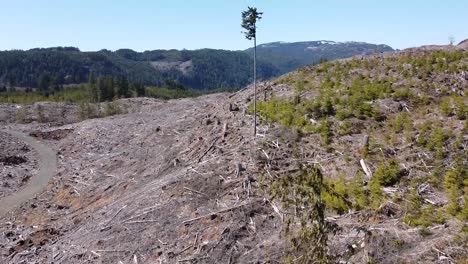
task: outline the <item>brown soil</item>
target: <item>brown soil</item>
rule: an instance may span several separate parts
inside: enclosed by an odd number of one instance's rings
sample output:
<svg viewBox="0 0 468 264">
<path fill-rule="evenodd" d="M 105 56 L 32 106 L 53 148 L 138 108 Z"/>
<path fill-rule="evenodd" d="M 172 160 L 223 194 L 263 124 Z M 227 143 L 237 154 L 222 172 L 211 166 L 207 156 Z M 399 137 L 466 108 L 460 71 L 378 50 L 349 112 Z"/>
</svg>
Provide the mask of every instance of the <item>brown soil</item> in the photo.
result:
<svg viewBox="0 0 468 264">
<path fill-rule="evenodd" d="M 63 139 L 69 135 L 72 131 L 72 129 L 55 129 L 57 130 L 47 131 L 35 131 L 30 133 L 30 136 L 40 139 L 45 140 L 59 140 Z"/>
<path fill-rule="evenodd" d="M 1 257 L 6 261 L 14 262 L 28 259 L 41 262 L 51 261 L 52 252 L 61 253 L 55 257 L 55 261 L 65 263 L 80 263 L 86 260 L 107 263 L 122 261 L 127 262 L 136 257 L 141 263 L 160 261 L 174 262 L 184 259 L 192 258 L 204 263 L 223 262 L 243 262 L 269 258 L 278 253 L 273 249 L 281 245 L 277 239 L 271 239 L 271 231 L 280 226 L 277 218 L 268 203 L 251 188 L 247 188 L 254 180 L 252 173 L 257 170 L 252 157 L 252 130 L 243 111 L 228 111 L 227 94 L 217 94 L 194 99 L 182 99 L 166 103 L 156 100 L 142 99 L 138 104 L 146 104 L 148 111 L 88 121 L 32 133 L 40 138 L 53 139 L 47 142 L 56 149 L 59 156 L 59 171 L 50 184 L 47 191 L 15 211 L 7 219 L 16 216 L 15 225 L 22 226 L 14 233 L 27 239 L 38 230 L 53 228 L 61 234 L 53 243 L 46 243 L 39 247 L 33 243 L 21 248 L 13 238 L 0 238 L 0 244 L 4 250 Z M 13 228 L 10 224 L 0 224 L 0 230 L 7 232 Z M 237 163 L 244 169 L 240 175 L 236 174 Z"/>
<path fill-rule="evenodd" d="M 37 167 L 37 160 L 35 152 L 29 146 L 10 135 L 0 131 L 0 198 L 8 195 L 17 191 L 26 185 L 31 177 L 36 173 Z"/>
</svg>

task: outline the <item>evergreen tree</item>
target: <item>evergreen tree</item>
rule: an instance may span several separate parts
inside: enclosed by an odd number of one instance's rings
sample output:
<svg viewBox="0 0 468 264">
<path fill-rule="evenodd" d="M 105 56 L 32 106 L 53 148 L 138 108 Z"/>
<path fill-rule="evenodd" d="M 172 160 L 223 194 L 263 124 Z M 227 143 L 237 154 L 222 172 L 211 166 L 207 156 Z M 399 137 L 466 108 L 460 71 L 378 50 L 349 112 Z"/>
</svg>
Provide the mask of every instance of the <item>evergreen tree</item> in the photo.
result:
<svg viewBox="0 0 468 264">
<path fill-rule="evenodd" d="M 38 83 L 39 91 L 41 91 L 44 95 L 48 95 L 49 94 L 49 90 L 51 83 L 51 78 L 48 73 L 43 73 L 40 77 Z"/>
<path fill-rule="evenodd" d="M 249 40 L 254 40 L 254 68 L 253 72 L 254 78 L 254 137 L 256 137 L 256 81 L 256 22 L 262 18 L 263 13 L 257 11 L 257 8 L 252 7 L 248 7 L 248 9 L 242 12 L 242 22 L 241 26 L 245 29 L 245 37 Z"/>
<path fill-rule="evenodd" d="M 59 78 L 60 79 L 58 74 L 53 74 L 51 78 L 50 85 L 50 86 L 53 90 L 55 92 L 62 90 L 62 85 L 61 87 L 60 82 Z"/>
<path fill-rule="evenodd" d="M 9 74 L 8 79 L 10 89 L 15 87 L 16 85 L 16 78 L 15 74 Z"/>
<path fill-rule="evenodd" d="M 101 101 L 99 99 L 100 92 L 98 88 L 96 80 L 93 73 L 90 73 L 89 77 L 88 78 L 88 85 L 90 100 L 92 102 L 97 102 Z"/>
<path fill-rule="evenodd" d="M 115 92 L 114 81 L 112 77 L 108 76 L 107 77 L 103 77 L 99 78 L 98 83 L 99 96 L 99 100 L 100 102 L 109 101 L 113 100 L 115 96 Z"/>
<path fill-rule="evenodd" d="M 99 100 L 97 101 L 102 102 L 106 100 L 107 93 L 106 95 L 106 89 L 105 85 L 106 85 L 104 77 L 100 77 L 98 80 L 97 84 L 99 93 L 99 97 L 98 95 Z"/>
<path fill-rule="evenodd" d="M 146 94 L 145 88 L 142 82 L 138 82 L 133 84 L 133 89 L 135 92 L 137 97 L 144 97 Z"/>
<path fill-rule="evenodd" d="M 117 96 L 121 98 L 126 98 L 130 97 L 129 88 L 129 84 L 127 78 L 124 76 L 122 76 L 119 81 L 118 89 L 117 92 Z"/>
<path fill-rule="evenodd" d="M 116 96 L 116 91 L 115 86 L 114 79 L 112 76 L 108 76 L 107 78 L 106 76 L 106 95 L 107 93 L 106 101 L 110 101 L 114 99 Z"/>
</svg>

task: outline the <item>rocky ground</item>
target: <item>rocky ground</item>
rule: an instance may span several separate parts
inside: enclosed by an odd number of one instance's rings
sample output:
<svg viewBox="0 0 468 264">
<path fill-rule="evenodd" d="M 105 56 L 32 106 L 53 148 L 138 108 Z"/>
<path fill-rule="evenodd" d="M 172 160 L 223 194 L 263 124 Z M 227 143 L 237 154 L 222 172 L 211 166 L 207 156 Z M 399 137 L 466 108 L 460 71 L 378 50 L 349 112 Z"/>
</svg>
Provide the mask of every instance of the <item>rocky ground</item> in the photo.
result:
<svg viewBox="0 0 468 264">
<path fill-rule="evenodd" d="M 28 180 L 36 173 L 37 167 L 37 160 L 35 152 L 26 144 L 6 133 L 0 131 L 0 185 L 0 198 L 17 191 L 28 183 Z"/>
</svg>

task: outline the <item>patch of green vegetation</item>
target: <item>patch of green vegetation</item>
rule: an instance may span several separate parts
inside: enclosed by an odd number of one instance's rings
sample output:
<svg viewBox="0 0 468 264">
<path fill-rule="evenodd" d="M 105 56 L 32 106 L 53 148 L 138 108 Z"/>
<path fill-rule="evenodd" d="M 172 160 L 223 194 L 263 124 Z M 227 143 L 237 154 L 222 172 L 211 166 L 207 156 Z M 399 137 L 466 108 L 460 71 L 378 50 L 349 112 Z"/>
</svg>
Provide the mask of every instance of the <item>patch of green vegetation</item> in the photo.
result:
<svg viewBox="0 0 468 264">
<path fill-rule="evenodd" d="M 296 106 L 289 101 L 283 98 L 277 99 L 276 97 L 272 97 L 269 101 L 266 102 L 262 101 L 257 103 L 257 111 L 269 122 L 276 122 L 286 127 L 291 128 L 302 128 L 306 123 L 305 117 L 296 111 Z M 253 103 L 250 107 L 251 112 L 253 112 Z"/>
<path fill-rule="evenodd" d="M 450 73 L 455 73 L 459 67 L 456 67 L 458 62 L 468 57 L 468 53 L 461 50 L 452 50 L 450 51 L 442 50 L 439 51 L 431 51 L 424 54 L 424 56 L 418 55 L 412 55 L 403 57 L 400 59 L 400 63 L 406 63 L 412 65 L 414 69 L 419 68 L 423 69 L 428 73 L 438 73 L 446 71 Z"/>
<path fill-rule="evenodd" d="M 84 120 L 98 117 L 98 110 L 95 104 L 93 104 L 85 102 L 86 103 L 80 103 L 78 107 L 78 116 L 80 120 Z"/>
<path fill-rule="evenodd" d="M 338 133 L 340 136 L 349 135 L 352 133 L 350 122 L 346 120 L 345 120 L 341 122 L 339 126 Z"/>
<path fill-rule="evenodd" d="M 341 214 L 348 212 L 350 209 L 361 210 L 367 208 L 371 205 L 369 197 L 369 193 L 366 189 L 362 177 L 362 175 L 358 173 L 354 179 L 350 182 L 346 181 L 342 175 L 337 179 L 325 179 L 326 186 L 325 190 L 322 194 L 322 197 L 325 202 L 327 207 L 335 211 L 336 213 Z M 381 194 L 377 197 L 379 201 L 382 201 L 382 196 Z M 376 203 L 375 208 L 381 205 Z M 380 186 L 379 189 L 380 192 Z"/>
<path fill-rule="evenodd" d="M 24 103 L 49 102 L 85 102 L 89 101 L 89 96 L 87 91 L 84 87 L 78 86 L 75 88 L 71 88 L 64 90 L 55 92 L 49 95 L 45 95 L 40 92 L 21 92 L 17 91 L 13 92 L 8 91 L 6 92 L 0 92 L 0 103 Z"/>
<path fill-rule="evenodd" d="M 411 131 L 413 128 L 413 124 L 408 113 L 409 112 L 404 112 L 397 114 L 393 121 L 390 121 L 389 123 L 392 128 L 394 133 L 400 133 L 403 131 Z"/>
<path fill-rule="evenodd" d="M 417 96 L 415 95 L 406 87 L 407 88 L 403 88 L 395 89 L 395 91 L 392 95 L 393 99 L 397 100 L 398 101 L 402 101 L 406 100 L 414 102 L 416 99 L 417 101 Z"/>
<path fill-rule="evenodd" d="M 443 98 L 440 104 L 439 108 L 442 115 L 447 117 L 451 115 L 452 113 L 452 106 L 450 100 L 450 98 L 446 97 L 448 98 Z"/>
<path fill-rule="evenodd" d="M 348 186 L 349 186 L 349 190 L 348 197 L 353 200 L 353 206 L 356 210 L 360 210 L 365 208 L 370 205 L 370 203 L 368 193 L 365 188 L 363 179 L 361 173 L 357 173 L 357 174 L 354 179 Z"/>
<path fill-rule="evenodd" d="M 126 113 L 126 111 L 122 105 L 115 101 L 111 101 L 113 102 L 108 102 L 104 103 L 103 115 L 104 117 L 111 116 L 115 115 L 122 114 Z"/>
<path fill-rule="evenodd" d="M 313 129 L 320 134 L 322 139 L 322 143 L 324 146 L 328 146 L 330 144 L 332 135 L 331 124 L 331 123 L 329 120 L 325 119 L 321 121 L 320 121 L 319 125 L 315 127 L 317 128 Z"/>
<path fill-rule="evenodd" d="M 463 220 L 468 218 L 468 214 L 466 214 L 468 211 L 467 206 L 468 208 L 467 200 L 468 202 L 468 181 L 467 168 L 463 165 L 463 161 L 459 161 L 454 168 L 446 172 L 444 176 L 443 186 L 447 194 L 448 199 L 448 203 L 446 208 L 447 212 L 452 215 L 457 216 Z M 462 200 L 462 203 L 459 201 Z"/>
<path fill-rule="evenodd" d="M 445 222 L 445 218 L 443 216 L 442 211 L 437 209 L 434 205 L 423 205 L 423 201 L 422 197 L 418 195 L 416 190 L 412 189 L 405 197 L 404 208 L 405 215 L 400 219 L 405 223 L 411 226 L 418 226 L 427 227 L 435 223 L 441 224 Z"/>
<path fill-rule="evenodd" d="M 423 123 L 423 124 L 419 126 L 419 134 L 416 141 L 416 144 L 425 148 L 431 151 L 435 151 L 437 158 L 441 159 L 445 157 L 445 152 L 444 148 L 447 141 L 452 135 L 449 131 L 445 131 L 442 127 L 442 124 L 439 122 L 433 122 L 429 120 Z"/>
<path fill-rule="evenodd" d="M 372 181 L 378 181 L 379 184 L 383 186 L 390 186 L 396 184 L 399 180 L 401 176 L 399 162 L 395 159 L 391 159 L 391 160 L 384 162 L 379 163 L 376 170 L 375 171 L 371 180 Z"/>
<path fill-rule="evenodd" d="M 374 177 L 372 177 L 369 181 L 369 187 L 368 185 L 371 206 L 374 208 L 378 208 L 384 202 L 385 198 L 383 195 L 382 190 L 382 186 L 381 182 Z"/>
<path fill-rule="evenodd" d="M 405 142 L 409 144 L 413 141 L 413 137 L 414 133 L 413 132 L 414 128 L 412 120 L 408 112 L 401 112 L 391 119 L 386 122 L 390 128 L 390 129 L 386 135 L 385 135 L 387 143 L 394 145 L 398 143 L 403 142 L 400 134 L 403 133 L 405 137 Z"/>
<path fill-rule="evenodd" d="M 373 176 L 365 185 L 360 175 L 354 180 L 346 180 L 342 177 L 325 180 L 325 188 L 321 196 L 327 208 L 341 214 L 353 210 L 375 210 L 387 202 L 388 198 L 382 188 L 400 184 L 412 186 L 409 193 L 404 194 L 399 191 L 393 197 L 393 202 L 398 204 L 405 215 L 401 218 L 408 225 L 425 227 L 437 223 L 442 223 L 453 214 L 461 220 L 468 213 L 467 179 L 459 174 L 454 179 L 453 172 L 448 167 L 453 165 L 455 160 L 466 160 L 465 149 L 466 141 L 462 135 L 468 132 L 466 95 L 461 95 L 451 87 L 463 85 L 456 77 L 449 81 L 439 79 L 438 73 L 449 74 L 457 74 L 466 67 L 468 53 L 459 51 L 424 51 L 424 52 L 386 58 L 369 58 L 330 62 L 296 73 L 287 74 L 282 81 L 295 88 L 296 95 L 295 99 L 273 98 L 266 102 L 259 102 L 259 112 L 267 122 L 275 122 L 300 132 L 321 134 L 322 146 L 332 150 L 337 148 L 332 144 L 344 141 L 335 137 L 365 132 L 375 141 L 374 145 L 357 148 L 342 154 L 348 166 L 355 156 L 359 155 L 372 161 L 376 166 Z M 449 199 L 449 205 L 442 207 L 427 204 L 416 191 L 417 187 L 424 183 L 428 183 L 437 188 L 443 185 Z M 394 109 L 395 104 L 385 104 L 392 101 L 398 101 L 405 109 Z M 400 169 L 399 162 L 403 162 L 408 171 Z M 411 171 L 411 177 L 403 177 L 405 173 Z M 406 77 L 400 73 L 406 72 Z"/>
<path fill-rule="evenodd" d="M 456 107 L 455 112 L 457 119 L 461 120 L 465 120 L 467 119 L 468 111 L 468 105 L 464 103 L 464 98 L 461 96 L 456 96 L 458 97 L 454 97 L 454 102 Z"/>
<path fill-rule="evenodd" d="M 72 47 L 54 47 L 43 49 L 0 51 L 0 66 L 1 71 L 0 83 L 11 86 L 32 87 L 45 87 L 47 83 L 51 86 L 59 86 L 74 83 L 83 83 L 87 81 L 90 75 L 103 76 L 107 75 L 119 78 L 125 76 L 131 82 L 139 81 L 154 86 L 164 86 L 165 80 L 175 80 L 187 87 L 195 89 L 213 89 L 230 87 L 241 88 L 251 83 L 251 69 L 253 65 L 253 60 L 248 52 L 211 49 L 187 50 L 158 50 L 139 52 L 127 49 L 122 49 L 115 51 L 104 50 L 93 52 L 82 52 Z M 262 58 L 257 59 L 258 79 L 266 79 L 276 76 L 280 73 L 277 67 L 268 62 L 272 58 L 268 56 Z M 150 63 L 152 61 L 159 61 L 163 63 L 182 62 L 191 62 L 190 72 L 186 72 L 173 67 L 159 67 Z M 297 61 L 293 61 L 291 67 L 299 66 Z M 111 97 L 102 101 L 112 100 Z"/>
<path fill-rule="evenodd" d="M 345 199 L 347 199 L 350 191 L 345 181 L 343 175 L 336 180 L 327 179 L 325 180 L 326 188 L 322 194 L 322 198 L 325 202 L 327 208 L 333 209 L 335 211 L 339 214 L 343 214 L 347 212 L 351 207 L 351 203 Z"/>
<path fill-rule="evenodd" d="M 199 91 L 184 89 L 171 89 L 163 87 L 147 87 L 145 88 L 146 92 L 146 96 L 165 100 L 181 98 L 191 97 L 195 97 L 205 94 L 201 91 Z"/>
</svg>

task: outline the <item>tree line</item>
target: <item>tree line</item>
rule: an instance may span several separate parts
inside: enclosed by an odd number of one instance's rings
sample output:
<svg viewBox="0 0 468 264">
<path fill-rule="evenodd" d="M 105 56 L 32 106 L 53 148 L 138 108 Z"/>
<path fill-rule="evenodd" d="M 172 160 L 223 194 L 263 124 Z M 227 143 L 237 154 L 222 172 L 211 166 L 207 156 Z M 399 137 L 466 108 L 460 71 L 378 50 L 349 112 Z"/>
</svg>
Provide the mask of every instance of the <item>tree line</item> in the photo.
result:
<svg viewBox="0 0 468 264">
<path fill-rule="evenodd" d="M 43 49 L 0 51 L 0 88 L 21 87 L 39 88 L 48 84 L 55 85 L 57 89 L 64 85 L 86 83 L 90 77 L 91 73 L 97 76 L 113 76 L 117 78 L 124 75 L 130 82 L 141 82 L 145 85 L 161 87 L 165 85 L 167 80 L 172 80 L 188 88 L 200 90 L 208 90 L 234 88 L 241 88 L 252 82 L 252 76 L 251 72 L 252 62 L 249 55 L 241 51 L 233 51 L 205 49 L 191 51 L 185 50 L 160 50 L 140 52 L 124 49 L 115 51 L 103 50 L 92 52 L 81 52 L 78 48 L 66 47 Z M 278 69 L 270 63 L 258 62 L 258 68 L 259 78 L 265 79 L 278 75 Z M 187 64 L 187 69 L 177 66 L 183 63 Z M 164 66 L 158 68 L 158 63 Z"/>
<path fill-rule="evenodd" d="M 141 97 L 146 95 L 145 91 L 145 87 L 142 82 L 129 82 L 125 76 L 118 77 L 106 76 L 96 78 L 93 74 L 90 74 L 88 82 L 88 91 L 90 102 L 100 102 L 109 101 L 113 100 L 117 98 L 127 98 L 135 96 L 137 97 Z"/>
</svg>

